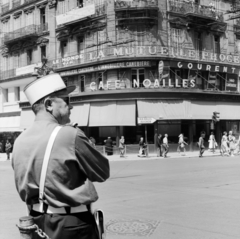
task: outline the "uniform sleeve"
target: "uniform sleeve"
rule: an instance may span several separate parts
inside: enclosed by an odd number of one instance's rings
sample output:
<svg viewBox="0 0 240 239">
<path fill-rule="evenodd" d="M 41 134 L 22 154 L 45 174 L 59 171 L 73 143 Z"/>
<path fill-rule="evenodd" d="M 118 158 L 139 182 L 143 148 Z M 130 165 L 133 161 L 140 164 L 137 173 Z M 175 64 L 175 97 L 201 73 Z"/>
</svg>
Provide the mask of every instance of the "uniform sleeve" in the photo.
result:
<svg viewBox="0 0 240 239">
<path fill-rule="evenodd" d="M 98 151 L 91 146 L 88 139 L 81 130 L 78 130 L 75 141 L 75 153 L 80 166 L 82 171 L 83 171 L 88 179 L 93 182 L 102 182 L 106 180 L 110 175 L 110 171 L 109 162 L 107 158 L 105 157 Z"/>
</svg>

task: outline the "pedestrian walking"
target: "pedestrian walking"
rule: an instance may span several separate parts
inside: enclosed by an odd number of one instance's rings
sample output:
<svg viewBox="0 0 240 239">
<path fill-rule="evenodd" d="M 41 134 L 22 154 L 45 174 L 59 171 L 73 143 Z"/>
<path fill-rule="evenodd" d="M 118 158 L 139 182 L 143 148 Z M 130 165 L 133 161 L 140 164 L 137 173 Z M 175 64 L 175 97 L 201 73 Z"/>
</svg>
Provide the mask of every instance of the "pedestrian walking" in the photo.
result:
<svg viewBox="0 0 240 239">
<path fill-rule="evenodd" d="M 214 153 L 215 153 L 215 148 L 217 145 L 214 134 L 212 131 L 211 134 L 209 138 L 209 142 L 208 140 L 209 144 L 209 150 Z"/>
<path fill-rule="evenodd" d="M 12 147 L 12 146 L 8 139 L 7 140 L 5 146 L 5 148 L 7 156 L 7 160 L 10 160 L 10 155 Z"/>
<path fill-rule="evenodd" d="M 162 150 L 163 138 L 161 134 L 159 134 L 156 140 L 157 153 L 157 157 L 162 157 Z"/>
<path fill-rule="evenodd" d="M 223 135 L 221 141 L 221 149 L 220 151 L 222 156 L 226 155 L 229 156 L 230 156 L 230 152 L 229 148 L 227 132 L 225 131 L 224 130 Z"/>
<path fill-rule="evenodd" d="M 201 132 L 201 136 L 200 136 L 198 144 L 199 146 L 199 151 L 200 149 L 199 153 L 199 157 L 203 157 L 203 154 L 205 150 L 204 141 L 205 136 L 205 132 Z"/>
<path fill-rule="evenodd" d="M 164 152 L 163 153 L 163 157 L 166 158 L 167 156 L 167 154 L 169 151 L 168 136 L 168 134 L 163 135 L 165 136 L 163 139 L 163 144 L 162 145 Z"/>
<path fill-rule="evenodd" d="M 24 90 L 35 114 L 35 120 L 31 126 L 27 129 L 16 139 L 13 150 L 12 165 L 14 172 L 15 182 L 17 190 L 22 200 L 27 204 L 29 211 L 29 215 L 32 216 L 35 224 L 52 239 L 63 239 L 84 238 L 99 239 L 98 234 L 95 229 L 96 225 L 94 218 L 90 210 L 90 204 L 98 200 L 98 194 L 92 182 L 104 182 L 109 176 L 109 164 L 108 159 L 90 145 L 89 140 L 81 130 L 72 126 L 69 118 L 72 107 L 70 103 L 69 95 L 77 86 L 70 86 L 66 87 L 60 75 L 56 74 L 50 74 L 36 80 L 27 85 Z M 34 237 L 38 235 L 34 233 Z"/>
<path fill-rule="evenodd" d="M 177 151 L 179 154 L 182 152 L 184 153 L 181 155 L 185 155 L 186 150 L 185 145 L 189 145 L 184 141 L 184 136 L 185 135 L 181 134 L 179 135 L 179 139 Z"/>
<path fill-rule="evenodd" d="M 113 142 L 111 138 L 112 137 L 108 137 L 106 141 L 105 139 L 105 150 L 108 156 L 111 155 L 113 155 Z"/>
<path fill-rule="evenodd" d="M 234 157 L 235 143 L 235 138 L 232 132 L 233 131 L 229 131 L 228 139 L 229 145 L 229 151 L 231 156 Z"/>
<path fill-rule="evenodd" d="M 119 147 L 120 153 L 120 157 L 124 157 L 125 153 L 125 141 L 124 136 L 121 136 L 121 139 L 119 141 Z"/>
<path fill-rule="evenodd" d="M 141 137 L 139 143 L 139 152 L 138 157 L 146 157 L 147 144 L 145 142 L 143 137 Z"/>
</svg>

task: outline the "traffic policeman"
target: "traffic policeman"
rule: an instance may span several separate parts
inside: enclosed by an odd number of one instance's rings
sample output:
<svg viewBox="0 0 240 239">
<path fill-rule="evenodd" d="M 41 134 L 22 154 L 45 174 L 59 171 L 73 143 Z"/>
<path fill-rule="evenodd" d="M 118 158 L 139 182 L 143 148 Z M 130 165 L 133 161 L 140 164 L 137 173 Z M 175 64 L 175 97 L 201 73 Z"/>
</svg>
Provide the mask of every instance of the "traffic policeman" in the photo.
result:
<svg viewBox="0 0 240 239">
<path fill-rule="evenodd" d="M 34 222 L 52 239 L 71 239 L 69 238 L 93 239 L 97 238 L 97 233 L 95 229 L 95 222 L 92 214 L 88 206 L 99 198 L 92 182 L 104 182 L 109 176 L 109 163 L 107 159 L 90 145 L 89 140 L 80 129 L 73 127 L 69 125 L 72 106 L 69 101 L 69 95 L 75 88 L 75 86 L 66 86 L 59 74 L 53 74 L 47 75 L 32 82 L 25 87 L 24 91 L 31 105 L 36 117 L 34 123 L 17 138 L 14 145 L 12 160 L 12 166 L 14 170 L 16 188 L 21 198 L 27 205 L 29 209 L 29 214 L 34 218 Z M 60 125 L 62 126 L 55 138 L 50 154 L 48 164 L 46 171 L 44 189 L 42 198 L 39 202 L 39 189 L 43 160 L 50 137 L 55 128 Z"/>
</svg>

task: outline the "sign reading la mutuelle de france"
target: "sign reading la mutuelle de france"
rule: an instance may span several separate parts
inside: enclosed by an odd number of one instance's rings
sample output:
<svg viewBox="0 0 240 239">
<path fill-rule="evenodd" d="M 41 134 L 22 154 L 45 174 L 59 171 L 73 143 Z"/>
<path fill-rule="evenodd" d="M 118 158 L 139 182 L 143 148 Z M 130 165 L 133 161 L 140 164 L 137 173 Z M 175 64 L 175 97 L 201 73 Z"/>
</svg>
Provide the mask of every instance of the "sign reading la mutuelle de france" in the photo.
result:
<svg viewBox="0 0 240 239">
<path fill-rule="evenodd" d="M 127 57 L 156 56 L 162 57 L 179 58 L 189 60 L 195 60 L 199 61 L 203 63 L 210 62 L 215 63 L 238 64 L 240 63 L 240 55 L 222 54 L 218 54 L 208 51 L 198 51 L 193 49 L 168 47 L 158 45 L 144 46 L 140 46 L 136 45 L 136 46 L 127 47 L 123 46 L 115 46 L 117 47 L 110 46 L 103 49 L 85 51 L 85 52 L 79 54 L 57 59 L 52 61 L 52 65 L 57 68 L 66 67 L 73 65 L 77 65 L 95 61 L 114 58 L 114 59 L 123 57 Z"/>
</svg>

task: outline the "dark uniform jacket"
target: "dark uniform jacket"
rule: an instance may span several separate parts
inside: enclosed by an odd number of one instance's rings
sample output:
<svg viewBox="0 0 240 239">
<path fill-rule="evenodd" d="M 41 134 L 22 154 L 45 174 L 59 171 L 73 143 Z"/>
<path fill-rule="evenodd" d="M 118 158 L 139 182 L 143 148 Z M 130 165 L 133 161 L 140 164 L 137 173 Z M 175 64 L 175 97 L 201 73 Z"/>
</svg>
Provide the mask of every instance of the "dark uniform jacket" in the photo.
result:
<svg viewBox="0 0 240 239">
<path fill-rule="evenodd" d="M 56 137 L 52 150 L 48 166 L 45 184 L 44 198 L 46 203 L 54 207 L 72 207 L 90 203 L 97 200 L 97 195 L 94 186 L 89 187 L 88 179 L 92 182 L 104 182 L 109 176 L 109 163 L 107 159 L 90 145 L 87 138 L 81 130 L 68 126 L 63 126 Z M 55 118 L 50 113 L 42 112 L 36 116 L 35 121 L 32 126 L 22 133 L 15 142 L 13 151 L 12 166 L 14 170 L 16 187 L 22 200 L 31 205 L 39 202 L 39 184 L 42 165 L 45 152 L 49 138 L 53 130 L 58 124 Z"/>
</svg>

